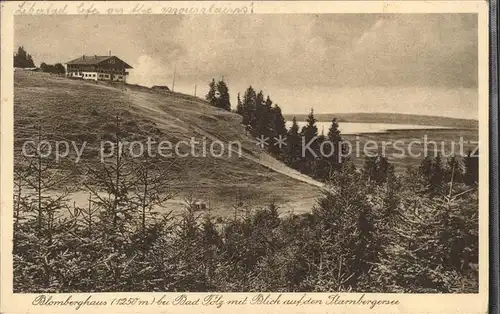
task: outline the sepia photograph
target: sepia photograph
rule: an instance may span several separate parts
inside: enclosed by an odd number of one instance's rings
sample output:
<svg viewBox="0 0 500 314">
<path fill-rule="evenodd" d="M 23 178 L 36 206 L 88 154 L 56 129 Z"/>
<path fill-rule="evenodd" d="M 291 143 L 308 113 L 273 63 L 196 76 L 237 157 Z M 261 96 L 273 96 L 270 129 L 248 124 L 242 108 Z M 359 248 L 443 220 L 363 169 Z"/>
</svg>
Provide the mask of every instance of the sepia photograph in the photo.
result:
<svg viewBox="0 0 500 314">
<path fill-rule="evenodd" d="M 479 294 L 483 259 L 480 264 L 480 218 L 488 207 L 480 198 L 488 148 L 479 129 L 488 127 L 481 110 L 487 110 L 480 95 L 480 25 L 478 13 L 258 13 L 258 4 L 203 8 L 220 14 L 206 14 L 198 8 L 185 14 L 163 6 L 161 14 L 33 14 L 37 9 L 34 3 L 18 3 L 15 7 L 21 14 L 13 16 L 13 45 L 7 49 L 13 64 L 13 157 L 12 190 L 2 196 L 11 199 L 12 211 L 12 287 L 13 294 L 42 294 L 29 304 L 44 305 L 49 294 L 147 292 L 214 293 L 328 293 L 327 304 L 350 304 L 334 293 L 363 293 L 384 294 Z M 283 304 L 284 294 L 273 301 L 262 295 L 255 304 Z"/>
</svg>

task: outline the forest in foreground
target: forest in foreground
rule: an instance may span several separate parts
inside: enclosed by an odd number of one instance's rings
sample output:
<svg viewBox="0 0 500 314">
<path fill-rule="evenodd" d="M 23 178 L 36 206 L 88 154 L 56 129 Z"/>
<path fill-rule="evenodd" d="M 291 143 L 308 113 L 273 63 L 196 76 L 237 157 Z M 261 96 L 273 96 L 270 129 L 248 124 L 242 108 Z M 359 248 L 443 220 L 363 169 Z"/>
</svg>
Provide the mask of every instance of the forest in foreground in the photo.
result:
<svg viewBox="0 0 500 314">
<path fill-rule="evenodd" d="M 81 208 L 70 204 L 65 194 L 47 196 L 45 188 L 58 178 L 43 158 L 36 157 L 23 167 L 16 170 L 16 192 L 14 196 L 14 292 L 207 291 L 316 291 L 456 293 L 478 292 L 478 201 L 477 178 L 471 178 L 466 165 L 453 159 L 443 162 L 439 157 L 423 159 L 421 166 L 397 176 L 384 158 L 367 158 L 364 169 L 358 169 L 347 159 L 326 179 L 327 188 L 309 213 L 300 215 L 282 215 L 277 204 L 255 209 L 236 203 L 231 219 L 211 216 L 210 209 L 201 212 L 194 201 L 187 199 L 185 212 L 180 216 L 152 211 L 152 206 L 160 204 L 169 196 L 161 193 L 168 181 L 168 175 L 152 164 L 118 158 L 113 161 L 88 170 L 89 207 Z M 96 185 L 108 195 L 97 193 Z"/>
</svg>

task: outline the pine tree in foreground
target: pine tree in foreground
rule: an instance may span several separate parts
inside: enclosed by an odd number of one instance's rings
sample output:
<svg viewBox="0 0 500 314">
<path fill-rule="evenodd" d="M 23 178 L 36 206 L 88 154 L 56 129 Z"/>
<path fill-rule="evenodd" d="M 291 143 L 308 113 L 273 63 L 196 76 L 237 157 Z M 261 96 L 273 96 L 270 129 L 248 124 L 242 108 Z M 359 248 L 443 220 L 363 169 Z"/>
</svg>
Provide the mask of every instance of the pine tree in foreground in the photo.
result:
<svg viewBox="0 0 500 314">
<path fill-rule="evenodd" d="M 464 182 L 470 186 L 477 185 L 479 181 L 479 151 L 476 151 L 476 153 L 469 151 L 467 155 L 463 158 L 463 162 L 465 170 L 464 178 Z"/>
<path fill-rule="evenodd" d="M 434 193 L 418 195 L 411 190 L 402 190 L 400 194 L 401 208 L 392 227 L 386 230 L 387 237 L 390 241 L 385 247 L 377 266 L 376 271 L 379 279 L 381 291 L 434 293 L 438 292 L 477 291 L 477 264 L 478 240 L 477 236 L 478 226 L 478 214 L 477 191 L 472 190 L 463 185 L 452 180 L 449 184 L 449 192 L 445 195 L 428 197 Z"/>
</svg>

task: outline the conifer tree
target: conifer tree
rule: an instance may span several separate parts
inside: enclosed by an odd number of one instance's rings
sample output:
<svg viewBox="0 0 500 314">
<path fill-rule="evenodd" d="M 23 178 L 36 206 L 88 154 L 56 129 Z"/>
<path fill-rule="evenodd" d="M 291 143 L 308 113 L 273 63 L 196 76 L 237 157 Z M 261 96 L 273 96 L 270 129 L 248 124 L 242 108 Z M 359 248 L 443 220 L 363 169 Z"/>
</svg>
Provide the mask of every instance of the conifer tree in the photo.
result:
<svg viewBox="0 0 500 314">
<path fill-rule="evenodd" d="M 27 53 L 23 46 L 19 46 L 17 52 L 14 56 L 14 67 L 25 68 L 34 68 L 35 66 L 33 59 L 31 55 Z"/>
<path fill-rule="evenodd" d="M 338 170 L 339 167 L 342 162 L 341 158 L 342 148 L 342 141 L 341 134 L 337 120 L 335 118 L 331 120 L 331 125 L 328 132 L 327 136 L 327 140 L 331 142 L 333 151 L 331 158 L 329 158 L 330 164 L 333 168 Z"/>
<path fill-rule="evenodd" d="M 257 115 L 257 121 L 256 128 L 258 133 L 257 136 L 263 135 L 265 137 L 272 139 L 274 135 L 273 117 L 271 112 L 272 108 L 272 101 L 268 95 L 266 100 L 262 102 L 261 106 L 258 106 Z M 257 96 L 258 100 L 260 100 L 260 92 Z"/>
<path fill-rule="evenodd" d="M 217 88 L 216 84 L 215 79 L 211 79 L 213 80 L 209 83 L 209 90 L 206 96 L 206 100 L 213 106 L 216 106 L 216 100 L 217 102 L 216 95 Z"/>
<path fill-rule="evenodd" d="M 389 169 L 390 164 L 385 156 L 378 155 L 376 156 L 367 156 L 365 159 L 364 168 L 364 172 L 365 176 L 375 183 L 380 184 L 385 183 L 387 180 Z"/>
<path fill-rule="evenodd" d="M 306 121 L 308 123 L 301 129 L 302 143 L 303 145 L 302 149 L 304 153 L 303 160 L 304 161 L 300 169 L 303 173 L 309 174 L 313 172 L 315 167 L 316 157 L 319 156 L 319 144 L 317 140 L 318 134 L 318 129 L 316 125 L 316 120 L 314 116 L 314 112 L 312 108 Z M 305 148 L 309 147 L 310 149 Z"/>
<path fill-rule="evenodd" d="M 403 292 L 407 291 L 427 293 L 432 292 L 475 291 L 477 283 L 467 281 L 467 275 L 470 271 L 470 264 L 477 262 L 477 227 L 473 227 L 477 222 L 477 195 L 470 190 L 449 191 L 444 195 L 429 198 L 429 194 L 419 195 L 410 190 L 402 190 L 400 194 L 403 205 L 399 215 L 398 223 L 391 228 L 386 230 L 389 240 L 384 249 L 375 272 L 386 289 Z"/>
<path fill-rule="evenodd" d="M 252 86 L 249 86 L 247 90 L 245 92 L 243 98 L 242 106 L 243 110 L 243 124 L 247 126 L 251 129 L 254 124 L 255 126 L 256 114 L 256 93 Z"/>
<path fill-rule="evenodd" d="M 129 198 L 130 206 L 136 208 L 136 215 L 138 219 L 137 228 L 137 245 L 143 253 L 145 255 L 154 241 L 156 240 L 157 236 L 154 232 L 155 224 L 158 220 L 158 213 L 153 210 L 155 206 L 163 206 L 165 201 L 173 196 L 169 192 L 169 178 L 168 173 L 173 163 L 160 162 L 159 160 L 154 160 L 146 154 L 142 161 L 135 162 L 132 172 L 135 178 L 135 188 Z"/>
<path fill-rule="evenodd" d="M 265 136 L 264 132 L 265 132 L 266 128 L 265 127 L 265 121 L 263 121 L 263 117 L 265 116 L 265 104 L 263 91 L 262 90 L 257 93 L 255 100 L 255 115 L 254 119 L 250 124 L 254 132 L 253 133 L 254 136 L 261 136 L 261 135 Z"/>
<path fill-rule="evenodd" d="M 292 126 L 288 132 L 287 139 L 287 162 L 289 166 L 293 168 L 298 170 L 302 159 L 302 146 L 301 137 L 299 131 L 299 127 L 297 123 L 296 117 L 293 117 L 292 122 Z"/>
<path fill-rule="evenodd" d="M 275 132 L 278 136 L 280 135 L 285 136 L 287 133 L 286 122 L 284 117 L 283 116 L 282 111 L 279 105 L 275 104 L 273 108 L 272 107 L 273 123 L 273 127 Z"/>
<path fill-rule="evenodd" d="M 217 256 L 218 248 L 222 246 L 222 239 L 216 227 L 217 227 L 213 217 L 209 214 L 204 216 L 203 221 L 201 225 L 200 237 L 201 239 L 200 243 L 203 249 L 203 258 L 202 265 L 203 263 L 205 281 L 208 289 L 210 290 L 215 288 L 213 283 L 213 279 L 217 264 Z"/>
<path fill-rule="evenodd" d="M 393 216 L 397 211 L 399 206 L 400 200 L 400 195 L 399 197 L 400 189 L 400 179 L 396 176 L 395 172 L 394 165 L 390 164 L 388 168 L 387 175 L 387 180 L 385 194 L 383 199 L 384 209 L 384 214 L 385 218 Z"/>
<path fill-rule="evenodd" d="M 429 188 L 431 193 L 440 193 L 444 182 L 445 177 L 445 173 L 441 156 L 442 155 L 438 152 L 437 151 L 436 156 L 432 162 L 431 169 L 429 184 L 430 184 Z"/>
<path fill-rule="evenodd" d="M 333 171 L 339 170 L 342 162 L 341 154 L 343 148 L 342 143 L 342 139 L 340 133 L 339 127 L 336 119 L 334 118 L 331 123 L 330 127 L 326 136 L 321 136 L 317 139 L 319 144 L 321 153 L 317 162 L 316 176 L 318 179 L 322 179 L 327 180 L 331 176 Z"/>
<path fill-rule="evenodd" d="M 285 141 L 287 133 L 286 122 L 282 114 L 281 109 L 276 103 L 272 108 L 270 113 L 271 119 L 271 125 L 272 133 L 271 131 L 273 145 L 270 146 L 270 152 L 275 156 L 279 156 L 285 151 L 286 147 L 285 145 L 279 145 L 274 139 L 281 140 Z"/>
<path fill-rule="evenodd" d="M 367 276 L 371 268 L 372 263 L 376 262 L 378 253 L 381 248 L 375 228 L 375 218 L 371 210 L 370 202 L 362 176 L 355 169 L 354 165 L 350 162 L 346 162 L 339 171 L 334 173 L 329 183 L 330 188 L 318 202 L 318 206 L 313 209 L 313 214 L 319 219 L 315 229 L 321 231 L 320 238 L 326 238 L 331 246 L 319 250 L 318 255 L 320 255 L 318 268 L 326 270 L 326 276 L 336 286 L 328 288 L 338 291 L 355 286 L 361 278 Z"/>
<path fill-rule="evenodd" d="M 103 160 L 103 162 L 95 164 L 89 163 L 87 166 L 86 180 L 84 184 L 91 194 L 92 198 L 92 203 L 99 209 L 100 231 L 105 235 L 105 239 L 110 241 L 115 249 L 119 249 L 124 247 L 128 244 L 124 240 L 129 234 L 131 230 L 130 226 L 134 221 L 134 215 L 137 211 L 136 206 L 132 206 L 131 193 L 136 184 L 133 171 L 134 167 L 134 160 L 130 158 L 127 154 L 123 153 L 122 145 L 131 138 L 131 134 L 123 127 L 123 118 L 121 114 L 117 114 L 114 123 L 107 126 L 109 130 L 109 134 L 114 142 L 114 146 L 115 150 L 110 158 Z"/>
<path fill-rule="evenodd" d="M 48 65 L 44 62 L 43 61 L 40 65 L 40 69 L 44 72 L 48 72 L 49 66 L 50 65 Z"/>
<path fill-rule="evenodd" d="M 425 179 L 429 180 L 431 175 L 432 169 L 432 158 L 428 155 L 424 157 L 424 158 L 421 162 L 420 166 L 419 167 L 419 172 Z"/>
<path fill-rule="evenodd" d="M 330 152 L 331 145 L 326 136 L 323 133 L 317 137 L 318 155 L 315 161 L 314 167 L 311 174 L 315 179 L 320 180 L 327 180 L 330 178 L 333 168 L 330 163 L 331 156 L 329 156 Z"/>
<path fill-rule="evenodd" d="M 179 226 L 176 230 L 176 235 L 177 241 L 174 245 L 177 252 L 176 257 L 179 269 L 183 274 L 175 285 L 186 291 L 195 291 L 198 289 L 206 289 L 205 284 L 205 275 L 207 270 L 202 263 L 204 260 L 204 252 L 197 248 L 201 248 L 200 225 L 198 217 L 195 213 L 196 211 L 196 207 L 193 199 L 185 198 L 186 208 L 184 212 L 182 212 Z"/>
<path fill-rule="evenodd" d="M 477 184 L 479 179 L 479 152 L 476 152 L 476 154 L 474 154 L 470 150 L 467 155 L 467 156 L 464 157 L 463 162 L 465 170 L 464 178 L 464 182 L 467 184 L 472 186 Z"/>
<path fill-rule="evenodd" d="M 243 116 L 244 112 L 244 109 L 243 104 L 241 100 L 240 93 L 238 93 L 237 98 L 237 102 L 236 113 L 238 113 L 238 114 Z"/>
<path fill-rule="evenodd" d="M 231 110 L 231 106 L 230 99 L 229 90 L 227 84 L 222 80 L 217 83 L 217 84 L 216 88 L 219 95 L 218 96 L 215 103 L 216 107 L 229 111 Z"/>
<path fill-rule="evenodd" d="M 268 95 L 263 105 L 263 114 L 261 118 L 262 120 L 263 134 L 271 138 L 275 135 L 274 132 L 274 118 L 272 114 L 273 104 L 272 100 Z"/>
<path fill-rule="evenodd" d="M 463 173 L 462 166 L 454 155 L 453 155 L 448 158 L 445 171 L 445 175 L 444 179 L 446 182 L 450 182 L 453 179 L 454 182 L 463 182 Z"/>
<path fill-rule="evenodd" d="M 319 180 L 324 180 L 328 181 L 333 171 L 339 170 L 341 163 L 341 157 L 342 145 L 340 133 L 336 119 L 334 118 L 326 136 L 322 133 L 317 139 L 318 151 L 318 158 L 317 158 L 313 176 Z"/>
</svg>

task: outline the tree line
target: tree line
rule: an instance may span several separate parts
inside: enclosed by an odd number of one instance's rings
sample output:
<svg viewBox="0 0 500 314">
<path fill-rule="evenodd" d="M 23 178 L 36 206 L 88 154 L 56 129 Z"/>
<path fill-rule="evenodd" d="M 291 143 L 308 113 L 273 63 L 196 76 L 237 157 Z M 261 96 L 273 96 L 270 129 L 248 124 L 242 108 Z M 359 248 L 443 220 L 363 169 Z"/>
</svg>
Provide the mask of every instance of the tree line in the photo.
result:
<svg viewBox="0 0 500 314">
<path fill-rule="evenodd" d="M 57 63 L 53 65 L 42 62 L 40 66 L 40 69 L 44 72 L 52 73 L 57 74 L 65 74 L 65 70 L 64 66 L 60 63 Z"/>
<path fill-rule="evenodd" d="M 242 122 L 245 126 L 248 133 L 255 138 L 262 137 L 268 139 L 268 145 L 264 147 L 272 156 L 284 162 L 289 166 L 304 173 L 312 176 L 317 179 L 325 179 L 327 174 L 338 168 L 341 162 L 342 141 L 336 118 L 332 120 L 327 135 L 319 135 L 312 109 L 307 120 L 307 125 L 300 129 L 294 117 L 291 129 L 287 130 L 286 123 L 279 105 L 273 102 L 269 95 L 265 96 L 262 90 L 258 91 L 250 85 L 244 93 L 242 98 L 239 92 L 235 112 L 242 116 Z M 216 83 L 214 79 L 209 85 L 209 91 L 206 98 L 213 106 L 227 110 L 231 110 L 229 91 L 227 85 L 223 80 Z M 303 157 L 302 151 L 303 139 L 307 144 L 312 140 L 311 150 L 307 150 Z M 323 154 L 318 153 L 322 143 L 329 144 L 324 146 Z M 283 145 L 277 145 L 277 140 L 283 140 Z"/>
<path fill-rule="evenodd" d="M 227 84 L 225 83 L 223 79 L 216 83 L 214 78 L 209 84 L 209 90 L 205 98 L 212 106 L 220 108 L 229 111 L 231 110 L 231 107 L 229 91 Z"/>
<path fill-rule="evenodd" d="M 343 163 L 350 158 L 346 154 L 346 148 L 344 144 L 337 119 L 333 118 L 326 135 L 319 133 L 313 108 L 306 119 L 306 123 L 301 130 L 294 116 L 290 129 L 286 129 L 286 122 L 283 116 L 280 106 L 272 101 L 269 95 L 265 96 L 262 90 L 258 91 L 250 85 L 244 93 L 242 98 L 239 92 L 235 112 L 242 116 L 242 122 L 249 134 L 256 138 L 263 137 L 269 139 L 268 145 L 264 147 L 271 155 L 285 163 L 292 168 L 321 181 L 327 181 L 334 171 L 338 171 Z M 438 152 L 434 158 L 428 155 L 424 158 L 420 167 L 431 189 L 450 179 L 450 169 L 454 169 L 455 181 L 472 185 L 477 183 L 478 173 L 478 152 L 469 154 L 460 159 L 452 155 L 445 163 Z M 380 182 L 381 178 L 385 178 L 389 172 L 395 172 L 385 156 L 366 156 L 364 164 L 364 171 L 369 174 L 370 179 Z M 217 83 L 212 79 L 206 99 L 214 106 L 227 110 L 231 110 L 229 89 L 226 83 L 222 80 Z M 276 139 L 284 139 L 284 145 L 276 145 Z"/>
<path fill-rule="evenodd" d="M 33 58 L 30 54 L 29 55 L 22 45 L 20 46 L 14 56 L 14 67 L 19 68 L 36 68 Z M 43 72 L 58 74 L 65 74 L 65 67 L 61 63 L 51 64 L 47 64 L 43 61 L 40 65 L 39 69 Z"/>
<path fill-rule="evenodd" d="M 27 53 L 23 46 L 20 46 L 14 56 L 14 67 L 25 68 L 32 68 L 36 67 L 34 63 L 33 59 L 31 55 Z"/>
</svg>

